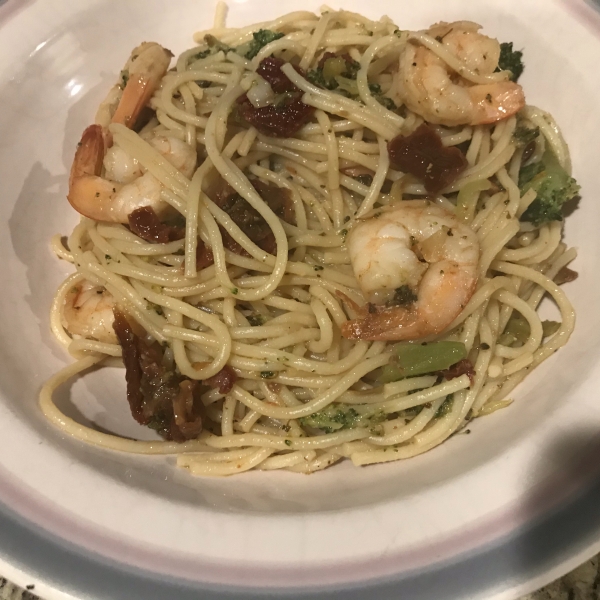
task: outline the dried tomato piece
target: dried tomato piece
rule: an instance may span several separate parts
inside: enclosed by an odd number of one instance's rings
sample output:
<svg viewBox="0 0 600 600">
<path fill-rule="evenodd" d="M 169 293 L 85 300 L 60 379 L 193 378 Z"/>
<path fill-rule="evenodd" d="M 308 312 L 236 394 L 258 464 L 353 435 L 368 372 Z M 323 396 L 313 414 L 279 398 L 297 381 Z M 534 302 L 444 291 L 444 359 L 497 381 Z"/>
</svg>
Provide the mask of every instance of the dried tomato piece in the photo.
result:
<svg viewBox="0 0 600 600">
<path fill-rule="evenodd" d="M 468 165 L 466 158 L 462 152 L 456 147 L 444 147 L 440 136 L 429 126 L 423 124 L 408 136 L 398 135 L 388 143 L 388 150 L 391 164 L 397 169 L 413 175 L 424 182 L 426 190 L 431 193 L 438 193 L 455 181 Z"/>
<path fill-rule="evenodd" d="M 271 56 L 262 60 L 258 67 L 256 72 L 268 82 L 275 93 L 284 95 L 278 104 L 257 108 L 252 105 L 245 94 L 239 97 L 237 101 L 237 108 L 241 117 L 263 134 L 275 137 L 291 137 L 309 120 L 314 112 L 314 108 L 305 104 L 301 101 L 302 93 L 287 77 L 280 69 L 286 63 L 281 59 Z M 303 77 L 304 73 L 298 68 L 294 67 Z"/>
<path fill-rule="evenodd" d="M 136 334 L 133 327 L 122 312 L 115 310 L 113 327 L 121 346 L 126 371 L 127 395 L 132 415 L 137 422 L 155 429 L 165 439 L 181 442 L 196 437 L 202 428 L 202 417 L 203 407 L 200 397 L 203 387 L 199 382 L 185 378 L 178 373 L 166 367 L 163 360 L 164 352 L 159 342 L 149 342 L 143 337 Z"/>
<path fill-rule="evenodd" d="M 251 183 L 261 197 L 276 215 L 288 223 L 295 225 L 295 211 L 290 190 L 270 183 L 264 182 L 259 179 L 252 179 Z"/>
<path fill-rule="evenodd" d="M 572 282 L 578 278 L 578 272 L 575 271 L 567 267 L 563 267 L 557 274 L 554 278 L 554 282 L 558 285 L 563 285 L 561 284 Z"/>
<path fill-rule="evenodd" d="M 215 183 L 209 192 L 209 196 L 221 209 L 225 211 L 248 237 L 263 250 L 271 254 L 275 254 L 277 246 L 273 232 L 263 217 L 240 195 L 223 181 Z M 287 190 L 255 179 L 250 181 L 259 194 L 278 216 L 285 215 L 290 216 L 290 209 L 295 219 L 292 200 Z M 221 229 L 224 246 L 231 251 L 242 256 L 248 256 L 245 251 L 225 230 Z"/>
<path fill-rule="evenodd" d="M 471 362 L 467 359 L 463 359 L 451 366 L 447 369 L 438 372 L 439 375 L 444 377 L 447 381 L 461 376 L 465 374 L 468 376 L 472 386 L 474 383 L 475 372 L 474 367 Z"/>
<path fill-rule="evenodd" d="M 165 243 L 185 238 L 185 229 L 182 227 L 171 226 L 161 222 L 155 212 L 151 207 L 142 207 L 132 212 L 128 218 L 131 231 L 149 243 Z M 201 270 L 213 264 L 214 260 L 212 249 L 206 246 L 202 240 L 198 237 L 196 253 L 196 264 L 197 270 Z"/>
<path fill-rule="evenodd" d="M 273 91 L 277 94 L 288 92 L 298 92 L 298 89 L 281 70 L 281 67 L 287 63 L 282 59 L 271 56 L 262 60 L 257 68 L 256 73 L 264 79 L 270 84 Z M 305 75 L 299 68 L 295 67 L 295 70 L 302 75 Z"/>
<path fill-rule="evenodd" d="M 196 266 L 197 270 L 201 270 L 206 268 L 214 264 L 214 257 L 211 248 L 207 246 L 200 238 L 198 238 L 196 252 Z"/>
<path fill-rule="evenodd" d="M 258 245 L 272 233 L 270 228 L 262 216 L 241 196 L 234 192 L 232 195 L 226 198 L 221 207 L 253 242 Z"/>
<path fill-rule="evenodd" d="M 205 380 L 204 383 L 210 387 L 218 389 L 221 394 L 228 394 L 237 380 L 237 376 L 233 369 L 227 365 L 213 376 Z"/>
<path fill-rule="evenodd" d="M 272 137 L 291 137 L 305 124 L 309 121 L 315 111 L 314 107 L 304 104 L 299 97 L 289 99 L 288 103 L 278 106 L 271 105 L 259 108 L 255 108 L 244 94 L 238 104 L 239 113 L 245 121 L 256 128 L 259 132 Z"/>
<path fill-rule="evenodd" d="M 149 243 L 166 243 L 186 237 L 184 228 L 170 226 L 160 221 L 153 208 L 149 206 L 145 206 L 134 210 L 128 217 L 129 226 L 132 232 Z"/>
<path fill-rule="evenodd" d="M 179 442 L 195 438 L 202 431 L 202 418 L 204 407 L 200 397 L 203 392 L 210 388 L 216 388 L 224 395 L 231 390 L 237 379 L 235 372 L 227 365 L 213 376 L 201 382 L 184 377 L 177 371 L 165 365 L 163 348 L 157 341 L 148 341 L 141 328 L 137 326 L 142 332 L 136 332 L 124 313 L 114 310 L 114 329 L 122 349 L 123 359 L 126 370 L 127 396 L 132 414 L 137 422 L 155 429 L 165 439 Z"/>
<path fill-rule="evenodd" d="M 142 424 L 146 424 L 142 413 L 143 397 L 141 390 L 142 369 L 140 363 L 140 352 L 137 342 L 137 337 L 133 332 L 125 316 L 119 311 L 115 311 L 113 327 L 122 348 L 122 356 L 126 371 L 125 375 L 127 384 L 127 397 L 130 405 L 130 409 L 135 420 Z"/>
</svg>

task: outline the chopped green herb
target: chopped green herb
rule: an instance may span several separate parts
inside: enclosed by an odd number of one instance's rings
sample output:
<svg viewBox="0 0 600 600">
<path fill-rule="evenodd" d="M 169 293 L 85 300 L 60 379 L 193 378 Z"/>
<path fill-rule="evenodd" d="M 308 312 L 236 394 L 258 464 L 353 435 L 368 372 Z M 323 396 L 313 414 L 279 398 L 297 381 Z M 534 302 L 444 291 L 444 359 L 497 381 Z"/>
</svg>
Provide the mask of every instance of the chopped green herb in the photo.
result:
<svg viewBox="0 0 600 600">
<path fill-rule="evenodd" d="M 283 442 L 288 446 L 291 446 L 292 445 L 292 441 L 287 439 Z"/>
<path fill-rule="evenodd" d="M 204 42 L 205 41 L 209 47 L 211 54 L 213 51 L 216 52 L 222 51 L 225 53 L 235 50 L 228 45 L 223 43 L 214 36 L 210 34 L 206 34 L 204 38 Z"/>
<path fill-rule="evenodd" d="M 261 28 L 259 31 L 253 33 L 253 40 L 248 45 L 244 45 L 245 52 L 243 54 L 247 59 L 251 59 L 255 57 L 264 46 L 284 36 L 284 34 L 280 32 L 275 32 Z"/>
<path fill-rule="evenodd" d="M 254 314 L 256 315 L 250 315 L 246 316 L 246 318 L 251 326 L 260 326 L 264 324 L 266 320 L 265 316 L 258 314 Z"/>
<path fill-rule="evenodd" d="M 203 59 L 207 57 L 211 54 L 211 49 L 209 48 L 207 49 L 199 52 L 191 56 L 191 60 L 196 60 Z"/>
<path fill-rule="evenodd" d="M 320 271 L 324 270 L 324 267 L 319 265 L 316 265 L 313 267 L 315 271 Z"/>
<path fill-rule="evenodd" d="M 386 96 L 381 92 L 381 88 L 379 84 L 369 84 L 369 88 L 371 92 L 375 99 L 387 109 L 392 111 L 397 109 L 396 105 L 392 99 Z"/>
<path fill-rule="evenodd" d="M 521 75 L 524 69 L 524 65 L 522 60 L 523 54 L 521 51 L 514 51 L 512 42 L 508 43 L 504 43 L 500 44 L 500 54 L 497 71 L 506 70 L 511 71 L 511 80 L 516 82 Z"/>
<path fill-rule="evenodd" d="M 237 287 L 231 289 L 231 292 L 233 295 L 237 295 L 239 290 L 238 289 Z"/>
<path fill-rule="evenodd" d="M 260 374 L 261 378 L 266 379 L 270 379 L 275 377 L 276 375 L 276 373 L 272 371 L 261 371 Z"/>
<path fill-rule="evenodd" d="M 434 418 L 441 418 L 451 412 L 453 405 L 453 394 L 451 394 L 446 397 L 445 401 L 441 404 L 436 413 Z"/>
<path fill-rule="evenodd" d="M 408 306 L 412 304 L 418 300 L 418 297 L 412 290 L 409 285 L 403 285 L 396 289 L 393 297 L 387 304 L 390 306 Z"/>
</svg>

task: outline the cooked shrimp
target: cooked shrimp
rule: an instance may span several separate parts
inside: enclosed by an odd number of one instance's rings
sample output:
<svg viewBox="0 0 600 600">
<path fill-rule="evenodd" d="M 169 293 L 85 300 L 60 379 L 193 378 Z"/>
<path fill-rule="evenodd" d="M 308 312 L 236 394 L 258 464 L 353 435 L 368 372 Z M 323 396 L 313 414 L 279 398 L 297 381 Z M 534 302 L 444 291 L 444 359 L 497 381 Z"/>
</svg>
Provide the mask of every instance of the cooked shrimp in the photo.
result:
<svg viewBox="0 0 600 600">
<path fill-rule="evenodd" d="M 124 124 L 128 127 L 133 127 L 141 111 L 146 105 L 167 71 L 172 57 L 172 53 L 155 42 L 144 42 L 133 50 L 121 73 L 120 81 L 111 89 L 99 108 L 96 115 L 96 123 L 104 127 L 108 126 L 111 122 Z"/>
<path fill-rule="evenodd" d="M 479 246 L 475 233 L 443 209 L 426 201 L 406 201 L 378 211 L 375 215 L 358 223 L 347 236 L 347 246 L 355 276 L 368 304 L 359 310 L 360 318 L 343 323 L 342 334 L 349 339 L 380 340 L 412 340 L 440 333 L 452 322 L 468 302 L 476 287 Z"/>
<path fill-rule="evenodd" d="M 73 335 L 79 335 L 83 337 L 95 339 L 102 342 L 117 343 L 117 338 L 112 326 L 114 319 L 113 310 L 115 306 L 114 298 L 107 290 L 88 281 L 84 280 L 72 288 L 66 296 L 63 311 L 63 325 L 67 331 Z"/>
<path fill-rule="evenodd" d="M 110 122 L 123 124 L 132 127 L 167 71 L 172 53 L 154 42 L 146 42 L 134 49 L 121 74 L 123 82 L 112 89 L 101 106 L 96 118 L 98 123 L 87 128 L 83 134 L 75 155 L 70 176 L 68 199 L 74 209 L 85 216 L 100 221 L 127 223 L 129 214 L 138 208 L 151 206 L 158 215 L 168 209 L 168 205 L 161 199 L 161 183 L 152 175 L 144 171 L 138 163 L 121 149 L 112 145 L 112 137 L 106 128 Z M 193 173 L 197 158 L 195 150 L 179 139 L 167 136 L 156 136 L 148 142 L 167 160 L 189 178 Z"/>
<path fill-rule="evenodd" d="M 514 114 L 526 105 L 521 85 L 511 81 L 500 81 L 482 84 L 473 84 L 460 77 L 440 58 L 429 49 L 414 43 L 408 43 L 401 55 L 399 69 L 396 79 L 396 92 L 408 108 L 431 123 L 450 126 L 487 124 L 496 122 Z M 497 68 L 501 49 L 498 41 L 479 33 L 480 26 L 473 22 L 463 21 L 449 24 L 443 22 L 433 26 L 427 33 L 438 40 L 473 72 L 483 76 L 492 74 Z"/>
<path fill-rule="evenodd" d="M 119 165 L 123 152 L 112 148 L 107 152 L 108 138 L 101 126 L 93 125 L 85 130 L 75 156 L 71 171 L 68 199 L 75 210 L 87 217 L 100 221 L 127 223 L 129 214 L 138 208 L 149 206 L 159 215 L 170 206 L 161 199 L 162 186 L 154 176 L 147 172 L 143 173 L 139 166 L 129 157 Z M 148 142 L 167 160 L 189 178 L 193 173 L 197 158 L 195 150 L 181 140 L 171 137 L 157 136 Z M 102 177 L 103 163 L 107 172 Z"/>
</svg>

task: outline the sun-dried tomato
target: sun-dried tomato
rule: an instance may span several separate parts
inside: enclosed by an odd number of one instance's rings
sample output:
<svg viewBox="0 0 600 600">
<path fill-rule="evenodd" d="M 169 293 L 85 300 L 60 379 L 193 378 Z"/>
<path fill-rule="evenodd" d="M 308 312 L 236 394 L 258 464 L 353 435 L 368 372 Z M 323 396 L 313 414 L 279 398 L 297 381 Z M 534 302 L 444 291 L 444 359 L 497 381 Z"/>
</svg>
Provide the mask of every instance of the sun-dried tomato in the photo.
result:
<svg viewBox="0 0 600 600">
<path fill-rule="evenodd" d="M 474 382 L 475 372 L 474 367 L 471 362 L 467 359 L 463 359 L 451 366 L 447 369 L 438 372 L 439 375 L 444 377 L 447 381 L 461 376 L 465 374 L 468 376 L 472 386 Z"/>
<path fill-rule="evenodd" d="M 155 341 L 150 341 L 138 325 L 130 322 L 124 313 L 115 309 L 113 326 L 122 349 L 127 387 L 127 396 L 131 412 L 136 421 L 155 430 L 165 439 L 179 442 L 196 438 L 201 431 L 204 406 L 200 398 L 201 394 L 211 388 L 215 388 L 224 394 L 230 391 L 237 379 L 235 372 L 227 365 L 213 376 L 203 381 L 193 380 L 183 376 L 174 368 L 165 366 L 164 351 L 161 345 Z M 141 330 L 136 332 L 134 328 Z"/>
<path fill-rule="evenodd" d="M 176 227 L 162 223 L 153 208 L 149 206 L 145 206 L 134 210 L 128 217 L 129 226 L 132 232 L 149 243 L 167 243 L 185 237 L 185 230 L 181 227 Z"/>
<path fill-rule="evenodd" d="M 408 136 L 398 135 L 388 143 L 388 149 L 391 165 L 402 171 L 413 175 L 424 182 L 426 190 L 431 193 L 438 193 L 455 181 L 468 165 L 465 155 L 457 147 L 444 147 L 440 136 L 429 126 L 423 124 Z"/>
<path fill-rule="evenodd" d="M 273 57 L 267 57 L 260 62 L 257 73 L 269 83 L 275 93 L 281 95 L 277 104 L 257 108 L 252 105 L 245 93 L 237 99 L 237 109 L 241 117 L 263 134 L 275 137 L 291 137 L 310 119 L 314 112 L 314 107 L 305 104 L 301 101 L 302 93 L 287 77 L 280 69 L 285 64 L 284 60 Z M 296 68 L 299 73 L 303 74 L 300 69 Z"/>
</svg>

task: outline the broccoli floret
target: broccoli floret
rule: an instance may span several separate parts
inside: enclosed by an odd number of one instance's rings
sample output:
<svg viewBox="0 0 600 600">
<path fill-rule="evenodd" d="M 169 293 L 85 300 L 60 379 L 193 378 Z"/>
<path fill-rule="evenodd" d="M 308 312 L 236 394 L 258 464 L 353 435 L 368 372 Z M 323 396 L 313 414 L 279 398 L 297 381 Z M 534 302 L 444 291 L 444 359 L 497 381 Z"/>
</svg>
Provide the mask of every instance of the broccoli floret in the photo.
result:
<svg viewBox="0 0 600 600">
<path fill-rule="evenodd" d="M 544 154 L 541 161 L 522 168 L 519 175 L 519 186 L 523 194 L 533 188 L 538 195 L 521 217 L 521 221 L 529 221 L 537 226 L 543 223 L 555 220 L 562 220 L 562 207 L 565 202 L 577 196 L 580 188 L 575 179 L 568 174 L 560 165 L 552 152 L 548 149 Z"/>
<path fill-rule="evenodd" d="M 320 411 L 299 419 L 302 425 L 312 427 L 323 430 L 326 433 L 331 433 L 343 429 L 349 429 L 359 427 L 373 427 L 385 420 L 386 417 L 382 410 L 367 414 L 359 414 L 353 407 L 337 403 L 333 403 Z"/>
<path fill-rule="evenodd" d="M 264 46 L 284 36 L 284 34 L 280 32 L 275 32 L 261 28 L 259 31 L 253 33 L 253 40 L 246 46 L 244 46 L 245 51 L 244 56 L 248 59 L 254 58 Z"/>
<path fill-rule="evenodd" d="M 513 136 L 515 142 L 518 147 L 525 147 L 533 141 L 539 136 L 540 132 L 539 127 L 531 128 L 524 124 L 520 123 L 515 129 Z"/>
<path fill-rule="evenodd" d="M 497 71 L 506 70 L 511 71 L 511 80 L 516 82 L 521 75 L 524 69 L 524 65 L 522 59 L 523 53 L 520 51 L 514 51 L 512 42 L 508 43 L 501 43 L 500 48 L 500 54 Z"/>
</svg>

